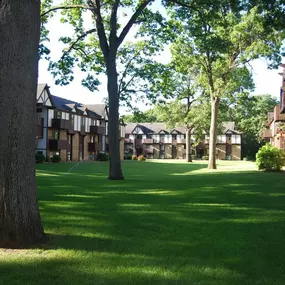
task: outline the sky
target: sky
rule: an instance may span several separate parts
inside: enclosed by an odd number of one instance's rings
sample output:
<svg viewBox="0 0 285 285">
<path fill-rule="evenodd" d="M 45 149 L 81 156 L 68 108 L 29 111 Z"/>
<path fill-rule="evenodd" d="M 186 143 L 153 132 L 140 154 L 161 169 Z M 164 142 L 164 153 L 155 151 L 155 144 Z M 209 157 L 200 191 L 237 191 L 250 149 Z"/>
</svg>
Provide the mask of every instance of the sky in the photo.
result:
<svg viewBox="0 0 285 285">
<path fill-rule="evenodd" d="M 85 104 L 97 104 L 102 103 L 105 97 L 107 97 L 107 89 L 106 87 L 107 83 L 105 75 L 100 75 L 99 80 L 102 82 L 97 91 L 91 92 L 85 87 L 81 85 L 81 81 L 84 75 L 80 70 L 75 69 L 74 75 L 75 79 L 68 86 L 57 86 L 52 76 L 48 70 L 48 62 L 45 60 L 40 60 L 39 65 L 39 83 L 47 83 L 50 87 L 51 94 Z M 265 61 L 263 60 L 256 60 L 251 63 L 252 69 L 252 73 L 256 88 L 252 94 L 256 95 L 265 94 L 269 94 L 279 99 L 281 81 L 281 77 L 278 73 L 282 71 L 282 69 L 276 70 L 269 70 Z M 60 24 L 59 19 L 60 17 L 58 13 L 57 16 L 53 17 L 48 25 L 50 32 L 50 42 L 47 44 L 51 51 L 51 55 L 52 59 L 58 59 L 61 55 L 63 45 L 58 42 L 59 38 L 64 35 L 72 35 L 72 28 L 65 24 Z M 167 50 L 160 54 L 157 58 L 160 62 L 168 62 L 170 59 L 170 52 Z M 131 41 L 135 33 L 135 29 L 134 27 L 126 40 Z M 122 114 L 129 113 L 126 108 L 120 107 L 120 113 Z M 140 104 L 140 109 L 143 111 L 148 109 L 150 107 Z M 91 21 L 87 20 L 86 23 L 86 28 L 92 27 Z M 127 20 L 128 17 L 123 17 Z"/>
</svg>

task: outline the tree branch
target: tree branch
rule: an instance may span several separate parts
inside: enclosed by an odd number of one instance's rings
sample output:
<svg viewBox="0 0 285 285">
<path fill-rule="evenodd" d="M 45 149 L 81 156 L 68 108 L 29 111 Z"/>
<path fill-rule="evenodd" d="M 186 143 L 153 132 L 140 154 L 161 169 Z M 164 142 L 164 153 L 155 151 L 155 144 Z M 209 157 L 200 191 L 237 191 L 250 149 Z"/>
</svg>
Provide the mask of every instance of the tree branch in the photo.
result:
<svg viewBox="0 0 285 285">
<path fill-rule="evenodd" d="M 104 56 L 105 62 L 107 64 L 109 52 L 109 47 L 107 39 L 102 17 L 101 12 L 101 5 L 100 0 L 95 0 L 95 7 L 94 5 L 95 10 L 94 10 L 96 21 L 97 32 L 99 39 L 101 49 Z"/>
<path fill-rule="evenodd" d="M 117 40 L 117 47 L 119 47 L 125 38 L 131 28 L 136 21 L 137 19 L 149 3 L 155 1 L 153 0 L 145 0 L 145 1 L 141 3 L 141 4 L 137 9 L 123 29 Z"/>
<path fill-rule="evenodd" d="M 113 5 L 111 13 L 110 22 L 110 34 L 109 39 L 110 49 L 114 48 L 112 47 L 116 48 L 117 32 L 117 14 L 118 8 L 120 1 L 121 0 L 115 0 L 115 2 Z"/>
<path fill-rule="evenodd" d="M 46 11 L 41 14 L 41 17 L 43 17 L 47 15 L 48 13 L 59 10 L 63 10 L 79 8 L 83 9 L 90 10 L 92 11 L 93 9 L 92 7 L 85 5 L 70 5 L 66 6 L 61 6 L 53 7 Z"/>
<path fill-rule="evenodd" d="M 85 32 L 85 33 L 81 35 L 72 43 L 68 49 L 68 50 L 65 51 L 61 57 L 59 61 L 61 61 L 64 57 L 67 54 L 73 49 L 78 42 L 84 38 L 89 34 L 94 33 L 92 32 L 96 32 L 96 29 L 92 29 Z"/>
</svg>

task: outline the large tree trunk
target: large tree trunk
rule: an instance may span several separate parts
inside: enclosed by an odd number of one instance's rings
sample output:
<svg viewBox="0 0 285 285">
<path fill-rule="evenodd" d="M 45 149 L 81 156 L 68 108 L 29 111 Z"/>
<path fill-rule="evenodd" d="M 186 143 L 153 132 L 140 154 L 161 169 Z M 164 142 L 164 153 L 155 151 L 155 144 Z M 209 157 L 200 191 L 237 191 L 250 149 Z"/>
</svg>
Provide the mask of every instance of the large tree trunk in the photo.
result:
<svg viewBox="0 0 285 285">
<path fill-rule="evenodd" d="M 14 248 L 27 246 L 44 239 L 44 233 L 40 218 L 37 200 L 35 178 L 35 116 L 38 67 L 38 49 L 40 30 L 40 0 L 1 0 L 0 5 L 0 118 L 0 247 L 9 247 Z"/>
<path fill-rule="evenodd" d="M 211 99 L 211 121 L 210 132 L 209 151 L 209 157 L 208 168 L 211 169 L 215 169 L 217 168 L 216 163 L 216 148 L 217 128 L 217 121 L 218 115 L 219 101 L 220 101 L 219 97 L 215 97 Z"/>
<path fill-rule="evenodd" d="M 192 158 L 191 157 L 192 153 L 191 136 L 191 130 L 192 132 L 191 128 L 187 128 L 186 133 L 186 162 L 192 162 Z"/>
<path fill-rule="evenodd" d="M 109 104 L 108 130 L 110 159 L 109 176 L 108 178 L 111 180 L 123 180 L 124 178 L 121 167 L 120 152 L 120 144 L 119 121 L 119 102 L 118 87 L 117 76 L 118 78 L 116 67 L 116 55 L 109 54 L 107 65 L 108 88 Z"/>
</svg>

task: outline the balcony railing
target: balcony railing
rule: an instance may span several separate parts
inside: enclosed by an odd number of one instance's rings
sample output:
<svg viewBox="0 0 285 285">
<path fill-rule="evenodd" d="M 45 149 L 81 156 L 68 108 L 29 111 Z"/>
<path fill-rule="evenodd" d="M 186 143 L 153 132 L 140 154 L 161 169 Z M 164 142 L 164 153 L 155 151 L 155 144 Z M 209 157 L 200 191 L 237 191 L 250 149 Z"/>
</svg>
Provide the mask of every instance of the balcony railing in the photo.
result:
<svg viewBox="0 0 285 285">
<path fill-rule="evenodd" d="M 142 142 L 144 144 L 153 144 L 154 143 L 154 139 L 149 139 L 151 138 L 147 139 L 143 139 Z"/>
<path fill-rule="evenodd" d="M 66 150 L 67 148 L 68 141 L 66 140 L 61 140 L 49 139 L 49 149 L 52 150 Z"/>
<path fill-rule="evenodd" d="M 90 133 L 93 134 L 98 134 L 102 135 L 105 134 L 105 129 L 104 127 L 96 126 L 90 126 Z"/>
<path fill-rule="evenodd" d="M 71 121 L 63 119 L 52 119 L 52 128 L 57 129 L 69 130 L 73 128 L 72 127 Z"/>
<path fill-rule="evenodd" d="M 88 143 L 88 152 L 91 152 L 102 151 L 102 144 L 101 142 L 99 143 Z"/>
</svg>

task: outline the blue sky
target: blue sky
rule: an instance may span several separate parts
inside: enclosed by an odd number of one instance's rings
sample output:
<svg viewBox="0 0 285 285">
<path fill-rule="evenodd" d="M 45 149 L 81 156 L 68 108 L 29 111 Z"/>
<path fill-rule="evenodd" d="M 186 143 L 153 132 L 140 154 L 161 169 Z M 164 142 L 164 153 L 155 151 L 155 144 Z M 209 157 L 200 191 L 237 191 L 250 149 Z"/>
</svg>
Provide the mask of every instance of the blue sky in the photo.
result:
<svg viewBox="0 0 285 285">
<path fill-rule="evenodd" d="M 101 85 L 99 87 L 99 91 L 91 92 L 85 87 L 81 86 L 81 79 L 85 76 L 79 70 L 75 70 L 74 76 L 75 78 L 73 82 L 66 86 L 59 86 L 55 85 L 54 80 L 52 76 L 47 69 L 48 69 L 48 63 L 44 60 L 40 60 L 39 65 L 39 83 L 47 83 L 50 87 L 51 94 L 86 104 L 95 104 L 103 102 L 104 97 L 107 97 L 106 83 L 106 79 L 104 75 L 100 76 Z M 256 88 L 253 94 L 269 94 L 278 98 L 279 98 L 281 82 L 281 76 L 277 73 L 282 70 L 268 70 L 266 62 L 263 60 L 257 60 L 251 63 L 253 76 Z M 51 55 L 53 59 L 59 58 L 61 54 L 62 46 L 58 41 L 59 37 L 63 35 L 72 35 L 72 29 L 65 24 L 60 24 L 58 15 L 57 17 L 52 18 L 49 24 L 50 36 L 50 42 L 48 45 L 52 52 Z M 164 51 L 158 58 L 162 62 L 170 60 L 170 55 L 168 51 Z M 135 31 L 133 30 L 126 40 L 132 40 Z M 126 108 L 121 108 L 120 113 L 122 114 L 127 112 Z M 87 22 L 87 26 L 92 24 Z M 144 110 L 148 109 L 145 105 Z"/>
</svg>

